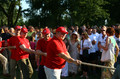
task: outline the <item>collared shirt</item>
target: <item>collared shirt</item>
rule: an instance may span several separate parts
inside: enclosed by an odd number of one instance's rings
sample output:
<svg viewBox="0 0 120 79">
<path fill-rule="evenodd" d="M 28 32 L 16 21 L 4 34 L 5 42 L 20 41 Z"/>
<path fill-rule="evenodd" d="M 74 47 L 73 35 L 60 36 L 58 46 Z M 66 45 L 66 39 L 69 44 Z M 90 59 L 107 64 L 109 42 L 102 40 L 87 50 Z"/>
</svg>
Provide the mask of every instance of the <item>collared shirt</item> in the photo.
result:
<svg viewBox="0 0 120 79">
<path fill-rule="evenodd" d="M 36 50 L 40 50 L 40 51 L 48 53 L 46 52 L 48 51 L 46 51 L 48 43 L 51 39 L 50 37 L 46 42 L 46 39 L 45 41 L 43 37 L 42 39 L 39 39 L 37 43 L 37 47 Z M 44 65 L 46 58 L 45 56 L 42 56 L 41 60 L 40 65 Z"/>
<path fill-rule="evenodd" d="M 102 34 L 100 34 L 98 41 L 99 42 L 100 42 L 102 46 L 105 46 L 106 42 L 107 35 L 105 35 L 104 39 Z M 101 52 L 103 52 L 103 49 L 100 49 Z"/>
<path fill-rule="evenodd" d="M 100 34 L 98 33 L 96 33 L 91 35 L 95 36 L 96 39 L 95 50 L 98 51 L 98 42 L 99 38 L 98 40 Z"/>
<path fill-rule="evenodd" d="M 64 44 L 63 40 L 60 40 L 54 36 L 50 41 L 47 46 L 47 55 L 46 59 L 45 66 L 51 69 L 60 69 L 64 67 L 66 62 L 63 58 L 59 57 L 58 54 L 63 53 L 67 55 L 67 51 L 65 43 Z"/>
<path fill-rule="evenodd" d="M 17 39 L 18 41 L 19 36 L 13 36 L 9 39 L 8 44 L 8 46 L 16 46 L 18 42 Z M 17 60 L 18 56 L 17 53 L 17 49 L 15 48 L 16 49 L 11 49 L 11 59 Z"/>
<path fill-rule="evenodd" d="M 96 41 L 97 40 L 95 36 L 91 34 L 92 35 L 88 35 L 91 41 L 91 44 L 93 40 Z M 95 45 L 92 45 L 92 49 L 91 47 L 89 51 L 91 52 L 89 53 L 95 53 L 96 52 L 95 47 Z"/>
<path fill-rule="evenodd" d="M 30 48 L 30 44 L 28 39 L 24 38 L 20 38 L 19 36 L 18 40 L 15 40 L 19 42 L 16 44 L 17 53 L 18 57 L 17 61 L 23 59 L 29 58 L 29 54 L 30 53 L 26 52 L 20 48 L 21 45 L 25 45 L 26 48 Z"/>
<path fill-rule="evenodd" d="M 89 55 L 90 54 L 90 50 L 92 48 L 92 44 L 90 38 L 86 39 L 85 38 L 84 43 L 82 40 L 83 44 L 83 47 L 89 47 L 90 48 L 88 51 Z"/>
</svg>

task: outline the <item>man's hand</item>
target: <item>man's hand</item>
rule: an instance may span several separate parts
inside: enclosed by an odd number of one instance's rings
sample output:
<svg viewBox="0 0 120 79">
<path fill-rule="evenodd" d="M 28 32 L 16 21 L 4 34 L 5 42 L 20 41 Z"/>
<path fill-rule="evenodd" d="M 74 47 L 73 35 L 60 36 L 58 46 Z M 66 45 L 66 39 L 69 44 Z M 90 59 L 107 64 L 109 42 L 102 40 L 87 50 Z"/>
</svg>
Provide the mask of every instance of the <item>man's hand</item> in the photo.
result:
<svg viewBox="0 0 120 79">
<path fill-rule="evenodd" d="M 43 56 L 47 56 L 47 53 L 44 53 Z"/>
<path fill-rule="evenodd" d="M 75 60 L 73 63 L 77 65 L 80 65 L 82 61 L 78 60 Z"/>
<path fill-rule="evenodd" d="M 41 52 L 39 49 L 38 51 L 37 49 L 36 54 L 39 55 L 47 56 L 47 53 L 45 52 Z"/>
</svg>

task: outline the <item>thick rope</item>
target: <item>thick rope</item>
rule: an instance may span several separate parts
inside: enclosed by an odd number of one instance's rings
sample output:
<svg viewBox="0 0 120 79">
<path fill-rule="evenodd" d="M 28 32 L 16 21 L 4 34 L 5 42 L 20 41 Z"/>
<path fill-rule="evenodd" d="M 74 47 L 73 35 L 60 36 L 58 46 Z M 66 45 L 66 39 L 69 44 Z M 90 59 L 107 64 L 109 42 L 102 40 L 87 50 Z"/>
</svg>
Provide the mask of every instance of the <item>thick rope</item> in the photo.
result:
<svg viewBox="0 0 120 79">
<path fill-rule="evenodd" d="M 115 70 L 117 68 L 113 68 L 106 66 L 105 66 L 94 64 L 83 62 L 81 62 L 81 64 L 90 66 L 102 68 L 110 69 Z"/>
</svg>

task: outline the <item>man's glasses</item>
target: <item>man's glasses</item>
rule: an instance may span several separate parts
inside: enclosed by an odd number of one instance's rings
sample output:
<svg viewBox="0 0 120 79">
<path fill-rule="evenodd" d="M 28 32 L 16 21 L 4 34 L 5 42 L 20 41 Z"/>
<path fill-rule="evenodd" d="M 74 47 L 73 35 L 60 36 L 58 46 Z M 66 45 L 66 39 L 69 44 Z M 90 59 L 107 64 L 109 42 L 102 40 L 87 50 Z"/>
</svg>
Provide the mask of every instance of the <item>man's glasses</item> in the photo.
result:
<svg viewBox="0 0 120 79">
<path fill-rule="evenodd" d="M 106 30 L 102 30 L 100 31 L 104 31 Z"/>
</svg>

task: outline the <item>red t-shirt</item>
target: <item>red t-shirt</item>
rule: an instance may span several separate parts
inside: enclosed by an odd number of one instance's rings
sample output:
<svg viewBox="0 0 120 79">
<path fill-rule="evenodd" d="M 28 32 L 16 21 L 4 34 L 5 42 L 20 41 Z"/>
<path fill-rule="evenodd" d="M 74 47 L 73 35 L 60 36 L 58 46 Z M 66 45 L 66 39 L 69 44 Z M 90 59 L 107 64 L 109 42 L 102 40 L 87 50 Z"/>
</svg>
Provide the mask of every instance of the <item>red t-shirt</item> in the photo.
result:
<svg viewBox="0 0 120 79">
<path fill-rule="evenodd" d="M 30 41 L 30 43 L 31 49 L 35 50 L 35 45 L 36 43 L 32 41 Z"/>
<path fill-rule="evenodd" d="M 19 36 L 17 47 L 16 45 L 17 51 L 17 53 L 19 57 L 18 57 L 17 61 L 23 59 L 29 58 L 29 53 L 24 51 L 20 48 L 20 45 L 24 45 L 23 44 L 27 47 L 25 48 L 30 48 L 30 44 L 28 39 L 24 38 L 20 38 Z"/>
<path fill-rule="evenodd" d="M 63 53 L 67 55 L 67 51 L 65 43 L 61 40 L 57 39 L 59 38 L 53 37 L 50 41 L 47 46 L 47 55 L 46 59 L 45 66 L 52 69 L 60 69 L 64 67 L 65 66 L 65 62 L 67 62 L 62 58 L 58 56 L 59 53 Z"/>
<path fill-rule="evenodd" d="M 0 41 L 0 49 L 2 46 L 2 41 Z M 2 49 L 1 48 L 0 53 L 2 53 Z"/>
<path fill-rule="evenodd" d="M 36 50 L 41 50 L 43 52 L 47 52 L 46 49 L 48 43 L 51 39 L 50 37 L 46 42 L 46 39 L 45 41 L 43 37 L 43 39 L 39 39 L 37 43 L 37 47 Z M 41 60 L 40 65 L 44 65 L 46 58 L 45 56 L 42 56 Z"/>
<path fill-rule="evenodd" d="M 3 40 L 1 41 L 0 42 L 0 47 L 6 47 L 7 43 L 7 41 Z M 6 49 L 1 49 L 0 52 L 1 53 Z"/>
<path fill-rule="evenodd" d="M 8 46 L 15 46 L 20 42 L 17 41 L 19 37 L 20 36 L 13 36 L 9 39 L 8 44 Z M 17 50 L 18 49 L 11 49 L 11 59 L 17 60 L 18 59 Z"/>
</svg>

